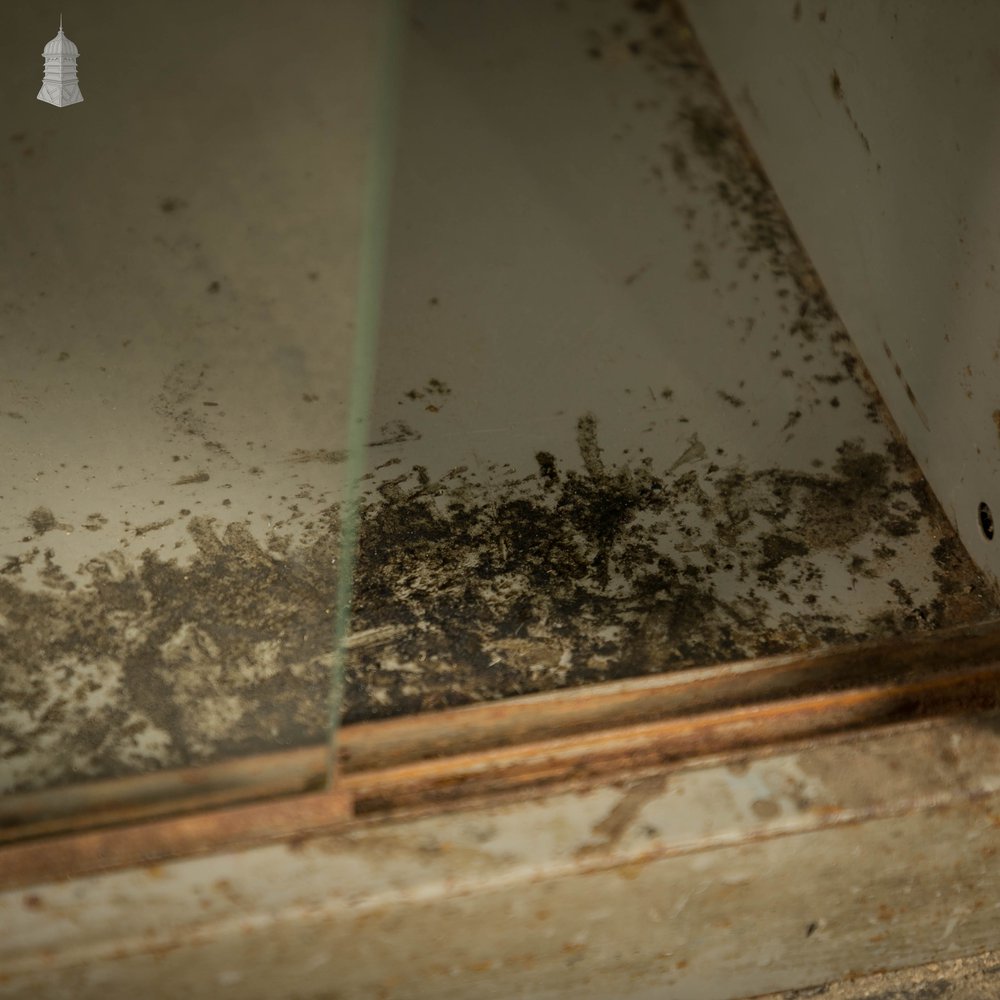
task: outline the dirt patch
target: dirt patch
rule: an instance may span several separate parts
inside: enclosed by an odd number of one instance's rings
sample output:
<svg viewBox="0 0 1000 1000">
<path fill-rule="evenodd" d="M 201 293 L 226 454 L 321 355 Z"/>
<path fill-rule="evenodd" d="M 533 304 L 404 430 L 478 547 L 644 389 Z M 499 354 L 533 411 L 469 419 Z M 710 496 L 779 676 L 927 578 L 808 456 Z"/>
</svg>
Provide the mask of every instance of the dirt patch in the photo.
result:
<svg viewBox="0 0 1000 1000">
<path fill-rule="evenodd" d="M 552 688 L 958 624 L 986 617 L 994 605 L 988 588 L 950 531 L 934 550 L 936 587 L 928 600 L 903 602 L 859 621 L 836 611 L 828 557 L 896 593 L 890 543 L 944 522 L 904 450 L 893 459 L 844 441 L 832 472 L 810 474 L 779 469 L 708 468 L 676 475 L 654 469 L 650 460 L 609 466 L 603 459 L 595 419 L 587 414 L 577 422 L 581 469 L 563 468 L 550 452 L 538 453 L 538 474 L 484 483 L 462 468 L 434 483 L 419 469 L 372 490 L 361 509 L 352 630 L 394 637 L 354 651 L 347 680 L 346 714 L 349 720 L 389 715 Z M 794 610 L 787 591 L 806 592 L 805 610 Z M 870 559 L 856 555 L 858 549 L 874 550 Z"/>
<path fill-rule="evenodd" d="M 625 50 L 656 73 L 692 81 L 663 131 L 661 169 L 680 191 L 710 192 L 724 239 L 737 241 L 746 278 L 768 273 L 780 280 L 786 314 L 777 348 L 761 350 L 761 364 L 805 383 L 800 364 L 822 347 L 829 369 L 817 372 L 776 428 L 793 435 L 814 405 L 835 406 L 829 386 L 856 381 L 870 393 L 867 419 L 888 429 L 880 444 L 848 436 L 810 472 L 731 459 L 699 428 L 670 462 L 610 450 L 594 413 L 568 412 L 565 430 L 576 430 L 576 454 L 560 455 L 554 441 L 535 451 L 535 469 L 453 467 L 443 475 L 401 458 L 373 459 L 359 511 L 355 590 L 343 708 L 350 722 L 569 686 L 961 624 L 992 616 L 997 603 L 929 493 L 907 449 L 895 441 L 866 375 L 674 3 L 627 4 L 632 20 Z M 193 763 L 320 740 L 327 728 L 340 539 L 340 510 L 321 501 L 300 533 L 256 540 L 243 520 L 222 523 L 180 509 L 197 552 L 182 563 L 147 550 L 137 558 L 116 549 L 79 567 L 60 567 L 36 539 L 60 525 L 41 507 L 29 516 L 31 549 L 0 566 L 0 745 L 8 787 L 25 788 Z M 222 417 L 205 369 L 181 364 L 169 373 L 154 407 L 177 433 L 217 450 L 212 422 Z M 404 399 L 434 411 L 459 399 L 462 389 L 431 378 L 405 393 Z M 392 421 L 373 433 L 370 448 L 415 443 L 421 434 L 404 421 Z M 719 388 L 734 419 L 752 419 L 753 395 L 736 385 Z M 286 452 L 291 469 L 343 460 L 340 451 Z M 671 389 L 638 386 L 655 404 L 672 400 Z M 162 516 L 132 529 L 133 540 L 168 524 Z M 18 585 L 27 566 L 38 572 L 43 590 Z M 209 481 L 194 461 L 178 485 Z M 733 336 L 749 336 L 755 318 L 743 316 Z M 280 496 L 290 519 L 301 516 L 292 497 Z M 104 516 L 92 513 L 82 527 L 97 531 Z M 917 583 L 904 570 L 915 565 L 928 570 Z M 610 30 L 588 43 L 603 53 Z M 603 73 L 613 60 L 600 58 L 592 68 Z"/>
<path fill-rule="evenodd" d="M 988 589 L 934 505 L 903 449 L 891 459 L 845 441 L 833 470 L 813 474 L 701 464 L 678 474 L 654 468 L 650 459 L 616 463 L 606 460 L 596 419 L 588 413 L 577 419 L 578 465 L 570 466 L 541 451 L 533 475 L 481 478 L 461 467 L 434 481 L 421 466 L 367 490 L 362 502 L 344 711 L 347 721 L 388 716 L 560 687 L 951 625 L 983 618 L 994 608 Z M 146 550 L 137 564 L 118 552 L 91 561 L 71 576 L 39 550 L 7 564 L 0 575 L 1 657 L 7 666 L 0 681 L 0 704 L 34 720 L 29 734 L 0 708 L 0 735 L 8 768 L 29 760 L 39 738 L 66 746 L 43 771 L 27 767 L 18 786 L 200 761 L 319 740 L 325 731 L 332 654 L 340 514 L 335 504 L 324 509 L 304 543 L 259 545 L 244 524 L 193 517 L 187 523 L 198 554 L 184 565 Z M 943 535 L 933 552 L 935 587 L 860 621 L 837 611 L 828 556 L 897 592 L 893 542 L 932 526 Z M 16 586 L 23 564 L 44 558 L 44 593 Z M 807 591 L 802 602 L 782 602 L 786 590 Z"/>
<path fill-rule="evenodd" d="M 32 528 L 35 536 L 41 536 L 57 527 L 57 521 L 52 511 L 46 507 L 41 506 L 36 508 L 29 514 L 27 519 Z"/>
<path fill-rule="evenodd" d="M 108 776 L 320 740 L 326 728 L 332 659 L 336 553 L 339 533 L 334 515 L 327 516 L 324 532 L 308 547 L 282 559 L 260 548 L 242 523 L 229 524 L 220 532 L 210 519 L 192 518 L 187 526 L 198 548 L 196 558 L 182 566 L 146 551 L 136 566 L 117 551 L 91 561 L 71 578 L 46 554 L 42 578 L 49 592 L 26 591 L 15 584 L 21 567 L 8 565 L 0 579 L 0 615 L 6 626 L 0 634 L 0 742 L 9 786 L 25 788 L 79 779 L 79 775 Z M 58 749 L 39 769 L 34 752 L 40 740 Z"/>
<path fill-rule="evenodd" d="M 186 485 L 203 483 L 209 481 L 210 477 L 209 474 L 203 471 L 199 471 L 194 473 L 179 477 L 178 479 L 173 481 L 172 485 Z"/>
</svg>

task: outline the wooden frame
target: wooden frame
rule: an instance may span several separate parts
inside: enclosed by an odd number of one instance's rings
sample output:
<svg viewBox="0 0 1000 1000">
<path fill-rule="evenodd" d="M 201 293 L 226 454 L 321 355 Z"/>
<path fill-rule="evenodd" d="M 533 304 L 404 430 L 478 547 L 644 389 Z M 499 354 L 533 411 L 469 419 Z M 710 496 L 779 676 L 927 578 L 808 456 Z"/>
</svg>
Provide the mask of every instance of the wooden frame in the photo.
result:
<svg viewBox="0 0 1000 1000">
<path fill-rule="evenodd" d="M 336 777 L 331 790 L 287 792 L 304 775 L 323 774 L 328 749 L 310 747 L 209 768 L 166 773 L 39 796 L 6 801 L 7 843 L 0 845 L 0 888 L 28 885 L 195 854 L 227 850 L 271 840 L 306 837 L 380 816 L 446 808 L 484 795 L 534 794 L 569 783 L 623 780 L 635 772 L 714 754 L 730 754 L 923 719 L 984 712 L 1000 706 L 1000 625 L 990 623 L 897 641 L 744 662 L 347 727 L 340 732 Z M 35 806 L 12 825 L 16 806 Z M 69 806 L 59 812 L 59 795 L 65 795 Z M 253 794 L 259 801 L 237 803 Z"/>
</svg>

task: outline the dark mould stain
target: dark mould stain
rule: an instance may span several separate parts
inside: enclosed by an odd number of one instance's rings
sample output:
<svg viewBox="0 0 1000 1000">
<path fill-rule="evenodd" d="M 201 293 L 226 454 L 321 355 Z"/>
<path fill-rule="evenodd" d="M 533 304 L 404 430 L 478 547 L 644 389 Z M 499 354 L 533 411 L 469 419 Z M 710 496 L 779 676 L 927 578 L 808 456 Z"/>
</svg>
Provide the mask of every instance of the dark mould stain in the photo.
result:
<svg viewBox="0 0 1000 1000">
<path fill-rule="evenodd" d="M 345 450 L 315 449 L 311 450 L 303 449 L 295 449 L 287 461 L 297 463 L 303 463 L 318 462 L 326 464 L 339 464 L 345 462 L 349 453 Z"/>
<path fill-rule="evenodd" d="M 367 491 L 358 510 L 358 553 L 343 711 L 350 722 L 560 687 L 944 626 L 983 618 L 992 607 L 989 589 L 945 523 L 904 448 L 875 454 L 856 441 L 843 441 L 830 474 L 730 466 L 712 476 L 658 471 L 649 459 L 612 463 L 601 446 L 598 419 L 588 412 L 575 422 L 579 467 L 559 462 L 549 450 L 536 453 L 537 475 L 484 480 L 462 467 L 435 481 L 422 466 Z M 9 583 L 39 551 L 2 568 L 0 610 L 12 624 L 4 638 L 16 670 L 3 677 L 8 689 L 23 675 L 22 700 L 45 698 L 28 680 L 61 658 L 122 664 L 121 696 L 90 713 L 74 738 L 100 734 L 85 759 L 85 772 L 113 776 L 138 765 L 115 749 L 147 728 L 169 735 L 158 763 L 178 766 L 266 747 L 296 745 L 321 738 L 325 726 L 340 529 L 338 507 L 331 504 L 300 545 L 276 537 L 264 548 L 239 521 L 222 526 L 207 518 L 191 518 L 187 528 L 198 549 L 193 560 L 181 566 L 148 550 L 133 564 L 112 553 L 87 563 L 83 585 L 74 585 L 45 552 L 45 593 L 26 592 Z M 826 600 L 776 612 L 767 596 L 785 588 L 824 592 L 823 552 L 849 559 L 857 544 L 874 537 L 876 556 L 890 561 L 896 552 L 885 541 L 916 530 L 929 518 L 945 532 L 933 552 L 937 593 L 920 599 L 902 590 L 889 562 L 855 561 L 899 597 L 895 608 L 853 625 Z M 742 583 L 725 597 L 715 581 L 724 572 Z M 41 513 L 40 524 L 51 527 L 55 515 Z"/>
<path fill-rule="evenodd" d="M 379 437 L 375 440 L 368 443 L 367 447 L 371 448 L 399 444 L 412 440 L 419 440 L 421 435 L 403 421 L 391 421 L 379 426 Z"/>
<path fill-rule="evenodd" d="M 3 567 L 0 567 L 0 575 L 18 576 L 21 575 L 23 567 L 32 564 L 40 553 L 39 548 L 36 547 L 26 552 L 16 556 L 8 556 Z"/>
<path fill-rule="evenodd" d="M 883 340 L 883 349 L 886 356 L 892 365 L 895 374 L 903 387 L 908 400 L 926 430 L 930 429 L 929 421 L 925 413 L 920 405 L 912 388 L 904 376 L 901 365 L 895 359 L 888 343 Z"/>
<path fill-rule="evenodd" d="M 212 294 L 220 292 L 221 285 L 218 280 L 214 280 L 207 286 L 207 291 Z"/>
<path fill-rule="evenodd" d="M 644 264 L 624 278 L 623 283 L 626 286 L 630 286 L 644 274 L 647 272 L 650 266 L 649 264 Z"/>
<path fill-rule="evenodd" d="M 889 585 L 896 596 L 899 603 L 906 607 L 913 607 L 914 603 L 913 597 L 899 579 L 894 578 L 889 581 Z"/>
<path fill-rule="evenodd" d="M 40 505 L 29 514 L 27 519 L 31 526 L 36 537 L 41 536 L 54 529 L 59 525 L 52 511 L 48 508 Z"/>
<path fill-rule="evenodd" d="M 160 203 L 160 208 L 163 213 L 170 214 L 186 207 L 187 203 L 184 200 L 174 196 L 165 196 Z"/>
<path fill-rule="evenodd" d="M 312 543 L 287 558 L 276 558 L 254 540 L 244 524 L 236 522 L 217 530 L 213 519 L 191 518 L 186 527 L 197 548 L 195 557 L 182 566 L 147 549 L 137 562 L 126 562 L 118 552 L 92 558 L 82 570 L 81 586 L 69 581 L 46 553 L 43 591 L 25 591 L 0 574 L 0 610 L 11 624 L 4 631 L 5 653 L 14 665 L 0 676 L 0 691 L 34 717 L 33 739 L 70 732 L 74 752 L 54 760 L 47 781 L 80 780 L 80 774 L 114 776 L 159 766 L 177 766 L 323 739 L 327 722 L 338 527 L 335 511 L 327 511 Z M 73 663 L 100 665 L 116 687 L 114 696 L 91 703 L 95 673 L 85 668 L 74 680 Z M 53 690 L 38 681 L 53 662 L 66 664 Z M 136 750 L 134 739 L 149 732 L 161 746 L 156 752 Z M 8 761 L 32 750 L 15 742 L 6 752 Z M 22 784 L 31 788 L 38 780 L 34 775 Z"/>
<path fill-rule="evenodd" d="M 611 461 L 602 448 L 596 415 L 587 413 L 577 419 L 578 466 L 560 460 L 548 449 L 535 452 L 535 476 L 478 475 L 458 469 L 436 480 L 421 468 L 374 487 L 360 503 L 352 632 L 372 639 L 353 646 L 346 676 L 344 711 L 347 721 L 395 715 L 536 691 L 928 629 L 988 618 L 996 604 L 990 586 L 964 553 L 905 447 L 891 440 L 879 451 L 859 440 L 841 441 L 831 468 L 814 471 L 712 464 L 656 469 L 650 460 Z M 676 3 L 657 4 L 641 57 L 657 75 L 665 68 L 698 81 L 699 97 L 682 88 L 679 112 L 662 148 L 674 160 L 677 182 L 697 190 L 708 186 L 745 255 L 747 273 L 768 271 L 787 279 L 792 293 L 786 355 L 826 337 L 835 368 L 821 375 L 831 386 L 849 379 L 875 392 L 758 162 L 749 151 Z M 954 548 L 934 550 L 933 584 L 904 607 L 889 582 L 897 540 L 931 528 L 953 540 Z M 826 581 L 831 564 L 846 567 L 864 546 L 886 558 L 859 561 L 857 572 L 881 587 L 888 599 L 863 620 L 845 614 L 834 598 L 838 584 Z M 788 416 L 815 402 L 831 402 L 812 391 Z M 875 399 L 867 416 L 884 427 Z M 747 405 L 742 399 L 719 392 L 731 406 Z"/>
<path fill-rule="evenodd" d="M 539 469 L 539 473 L 547 488 L 553 487 L 558 481 L 559 476 L 555 457 L 550 452 L 544 451 L 539 451 L 535 456 Z"/>
<path fill-rule="evenodd" d="M 871 147 L 868 139 L 858 122 L 846 100 L 842 83 L 837 71 L 833 70 L 831 74 L 831 89 L 835 98 L 842 106 L 856 134 L 862 143 L 867 153 L 871 154 Z M 825 21 L 825 16 L 820 18 Z"/>
<path fill-rule="evenodd" d="M 100 513 L 91 513 L 86 519 L 82 527 L 89 531 L 98 531 L 108 523 L 108 519 Z"/>
<path fill-rule="evenodd" d="M 156 413 L 170 422 L 177 433 L 201 437 L 207 434 L 207 425 L 205 416 L 191 408 L 195 398 L 203 389 L 207 372 L 207 367 L 193 365 L 187 362 L 180 362 L 173 367 L 164 379 L 161 391 L 154 402 L 154 409 Z"/>
<path fill-rule="evenodd" d="M 794 410 L 789 413 L 785 424 L 783 425 L 782 430 L 787 431 L 793 427 L 801 418 L 803 414 L 801 410 Z"/>
<path fill-rule="evenodd" d="M 185 485 L 203 483 L 209 481 L 210 477 L 209 474 L 203 471 L 198 472 L 183 476 L 174 481 L 171 485 Z"/>
<path fill-rule="evenodd" d="M 371 459 L 392 477 L 380 482 L 369 472 L 352 523 L 358 541 L 341 716 L 351 722 L 779 653 L 942 628 L 996 615 L 996 597 L 952 531 L 904 444 L 892 439 L 872 394 L 866 439 L 848 437 L 813 460 L 813 470 L 748 465 L 699 426 L 673 464 L 619 451 L 593 412 L 574 412 L 558 439 L 575 430 L 575 452 L 567 456 L 543 440 L 531 468 L 454 466 L 445 472 L 372 453 Z M 180 563 L 149 547 L 138 556 L 108 551 L 68 574 L 39 543 L 0 566 L 0 611 L 5 623 L 0 697 L 33 717 L 33 734 L 4 752 L 24 761 L 41 740 L 57 747 L 44 774 L 31 770 L 25 787 L 188 764 L 320 741 L 327 733 L 341 536 L 339 505 L 320 508 L 295 536 L 274 527 L 255 539 L 244 520 L 222 521 L 178 511 L 196 553 Z M 795 364 L 795 353 L 830 348 L 830 379 L 872 387 L 759 165 L 748 150 L 677 3 L 634 3 L 626 38 L 645 17 L 635 60 L 694 84 L 681 91 L 679 111 L 664 122 L 663 156 L 684 160 L 670 183 L 711 193 L 719 229 L 741 249 L 747 277 L 772 272 L 788 287 L 781 366 Z M 170 372 L 154 405 L 176 434 L 206 436 L 205 369 L 181 364 Z M 868 614 L 840 603 L 848 573 L 882 596 Z M 405 445 L 421 436 L 407 422 L 395 421 L 380 426 L 369 447 Z M 920 585 L 904 572 L 915 535 L 921 545 L 935 544 Z M 413 391 L 424 405 L 444 405 L 450 387 L 433 378 Z M 812 380 L 802 379 L 812 393 L 790 404 L 789 417 L 826 401 Z M 338 452 L 302 450 L 291 461 L 325 461 Z M 654 384 L 631 387 L 659 408 Z M 113 697 L 93 697 L 102 677 L 113 687 Z M 30 571 L 42 578 L 41 590 L 24 585 Z M 621 812 L 599 832 L 616 833 Z M 207 482 L 203 471 L 177 483 Z M 592 71 L 612 72 L 611 58 Z"/>
<path fill-rule="evenodd" d="M 908 400 L 914 409 L 926 430 L 930 429 L 929 421 L 919 403 L 913 390 L 908 382 L 904 381 L 904 390 Z"/>
<path fill-rule="evenodd" d="M 63 361 L 68 360 L 70 356 L 68 352 L 62 350 L 57 357 L 57 361 Z"/>
<path fill-rule="evenodd" d="M 602 451 L 597 439 L 597 423 L 594 415 L 589 413 L 579 418 L 577 425 L 577 440 L 580 456 L 588 473 L 592 476 L 600 476 L 603 472 Z"/>
<path fill-rule="evenodd" d="M 719 389 L 716 394 L 726 402 L 735 408 L 739 408 L 746 405 L 744 400 L 734 395 Z"/>
<path fill-rule="evenodd" d="M 772 582 L 777 582 L 778 576 L 775 572 L 788 558 L 806 556 L 810 551 L 805 542 L 797 538 L 774 534 L 770 534 L 763 537 L 762 542 L 762 559 L 755 567 L 763 579 Z"/>
<path fill-rule="evenodd" d="M 680 467 L 690 463 L 698 462 L 705 458 L 707 453 L 703 443 L 699 440 L 697 432 L 688 438 L 688 445 L 680 455 L 667 470 L 668 475 L 674 472 Z M 718 467 L 714 466 L 710 471 L 717 471 Z"/>
<path fill-rule="evenodd" d="M 436 378 L 430 378 L 427 382 L 425 386 L 408 390 L 404 393 L 404 397 L 414 401 L 422 399 L 428 396 L 434 396 L 443 397 L 451 394 L 451 390 L 446 383 Z M 400 428 L 405 427 L 405 425 L 399 424 Z"/>
<path fill-rule="evenodd" d="M 687 156 L 683 150 L 678 147 L 674 147 L 671 151 L 671 166 L 674 173 L 680 179 L 685 181 L 688 177 L 688 161 Z"/>
<path fill-rule="evenodd" d="M 692 259 L 690 269 L 690 273 L 694 280 L 702 281 L 706 281 L 710 279 L 711 275 L 707 262 L 703 259 L 697 257 Z"/>
<path fill-rule="evenodd" d="M 170 518 L 150 523 L 134 529 L 134 534 L 137 538 L 170 525 L 174 523 L 174 519 Z"/>
<path fill-rule="evenodd" d="M 904 448 L 887 455 L 866 450 L 860 442 L 844 441 L 831 473 L 731 467 L 711 475 L 657 473 L 650 461 L 609 464 L 600 443 L 596 418 L 586 413 L 576 422 L 580 470 L 561 464 L 550 451 L 536 453 L 538 474 L 484 483 L 466 469 L 433 482 L 419 469 L 372 489 L 360 506 L 352 631 L 384 638 L 351 650 L 344 705 L 347 720 L 387 716 L 575 684 L 599 681 L 943 626 L 985 617 L 994 603 L 988 586 L 956 541 L 935 550 L 937 594 L 917 604 L 875 613 L 865 624 L 852 626 L 828 599 L 804 603 L 805 610 L 777 610 L 771 599 L 782 589 L 824 591 L 823 553 L 839 553 L 844 560 L 866 538 L 890 552 L 889 540 L 917 532 L 928 517 L 942 517 Z M 740 595 L 723 597 L 715 582 L 722 574 L 741 581 Z M 880 581 L 889 567 L 874 563 L 863 568 Z M 393 664 L 419 664 L 419 670 L 393 668 Z"/>
</svg>

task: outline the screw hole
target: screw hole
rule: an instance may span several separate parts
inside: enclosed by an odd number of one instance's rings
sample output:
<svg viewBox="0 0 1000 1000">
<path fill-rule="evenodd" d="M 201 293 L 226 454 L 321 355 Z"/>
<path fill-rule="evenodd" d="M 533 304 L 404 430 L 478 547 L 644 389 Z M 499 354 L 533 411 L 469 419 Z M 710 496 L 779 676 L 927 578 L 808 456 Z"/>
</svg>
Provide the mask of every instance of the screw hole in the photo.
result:
<svg viewBox="0 0 1000 1000">
<path fill-rule="evenodd" d="M 992 514 L 990 508 L 985 502 L 980 502 L 978 509 L 979 523 L 984 537 L 988 540 L 992 540 L 994 536 L 994 523 Z"/>
</svg>

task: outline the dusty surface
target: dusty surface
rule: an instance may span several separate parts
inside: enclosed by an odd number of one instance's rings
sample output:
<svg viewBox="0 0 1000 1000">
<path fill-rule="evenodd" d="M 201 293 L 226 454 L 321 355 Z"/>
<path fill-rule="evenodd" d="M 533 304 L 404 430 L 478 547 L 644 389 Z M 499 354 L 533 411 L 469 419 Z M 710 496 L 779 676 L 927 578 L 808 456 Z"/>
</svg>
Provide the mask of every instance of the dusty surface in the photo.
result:
<svg viewBox="0 0 1000 1000">
<path fill-rule="evenodd" d="M 550 264 L 528 260 L 511 272 L 507 259 L 533 243 L 526 210 L 508 249 L 486 231 L 503 265 L 462 274 L 457 259 L 470 256 L 455 232 L 420 217 L 422 184 L 432 175 L 404 124 L 396 249 L 377 385 L 368 474 L 359 517 L 360 546 L 343 714 L 352 721 L 744 657 L 940 627 L 993 616 L 998 608 L 889 425 L 847 337 L 737 129 L 679 14 L 669 4 L 556 4 L 507 39 L 498 26 L 514 22 L 504 5 L 427 5 L 416 12 L 413 72 L 433 75 L 450 40 L 452 67 L 464 57 L 497 76 L 471 81 L 473 103 L 516 65 L 529 89 L 548 69 L 540 54 L 567 62 L 566 85 L 603 97 L 548 168 L 556 178 L 594 157 L 593 177 L 578 171 L 589 215 L 578 217 L 555 197 L 552 219 L 570 218 L 568 249 L 549 269 L 563 271 L 574 301 L 541 294 L 531 280 Z M 24 509 L 24 536 L 0 565 L 0 747 L 4 788 L 30 788 L 77 778 L 183 764 L 321 739 L 326 727 L 340 512 L 323 470 L 341 468 L 344 450 L 302 441 L 257 466 L 247 447 L 214 431 L 225 414 L 200 368 L 170 368 L 153 409 L 179 439 L 199 444 L 171 466 L 162 493 L 230 488 L 206 510 L 189 501 L 155 503 L 124 526 L 106 509 L 68 523 L 56 502 Z M 82 562 L 65 561 L 48 541 L 71 529 L 86 536 L 125 529 L 122 539 Z M 577 245 L 599 257 L 607 239 L 645 245 L 592 280 Z M 246 512 L 236 476 L 268 478 L 268 509 Z M 633 203 L 598 196 L 614 166 Z M 496 184 L 483 170 L 467 171 L 470 202 L 484 201 L 473 180 Z M 547 191 L 544 164 L 534 164 L 524 189 Z M 540 129 L 562 105 L 555 75 Z M 178 554 L 152 545 L 162 532 L 185 541 Z M 557 311 L 567 326 L 550 337 L 546 308 Z M 497 192 L 498 225 L 513 214 Z M 463 22 L 482 17 L 473 45 Z M 534 312 L 518 308 L 532 293 L 541 296 Z M 475 54 L 496 37 L 492 62 Z M 457 204 L 454 223 L 469 226 L 469 214 Z"/>
</svg>

